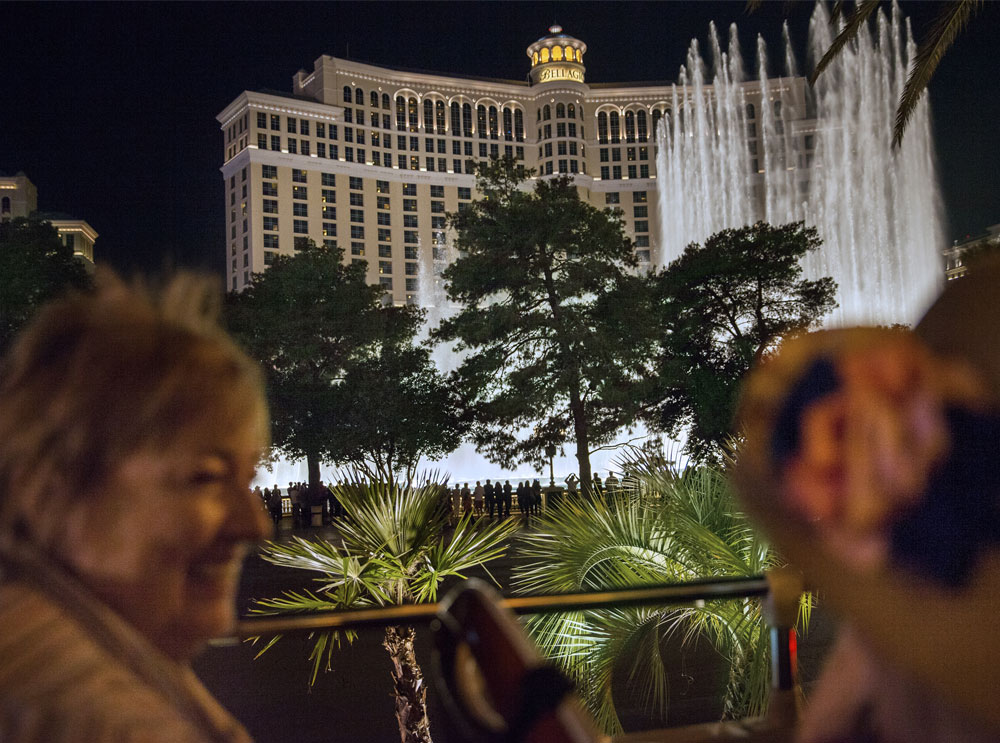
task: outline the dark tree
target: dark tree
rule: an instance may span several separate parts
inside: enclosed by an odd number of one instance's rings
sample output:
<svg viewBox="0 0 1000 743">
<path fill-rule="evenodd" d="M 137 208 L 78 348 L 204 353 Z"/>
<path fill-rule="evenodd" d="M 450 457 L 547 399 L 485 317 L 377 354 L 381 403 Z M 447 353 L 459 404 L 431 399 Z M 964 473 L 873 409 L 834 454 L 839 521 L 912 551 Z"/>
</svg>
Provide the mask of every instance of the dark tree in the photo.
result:
<svg viewBox="0 0 1000 743">
<path fill-rule="evenodd" d="M 531 191 L 521 187 L 527 174 L 510 159 L 495 160 L 480 170 L 478 186 L 484 197 L 450 218 L 460 256 L 444 273 L 449 297 L 461 307 L 457 315 L 441 323 L 436 338 L 456 341 L 466 356 L 456 376 L 468 403 L 473 440 L 481 452 L 504 467 L 526 460 L 541 465 L 546 446 L 574 442 L 582 482 L 589 484 L 591 448 L 607 442 L 633 418 L 635 390 L 647 368 L 640 326 L 632 309 L 639 302 L 643 280 L 630 274 L 636 266 L 632 243 L 623 231 L 620 213 L 595 208 L 581 201 L 570 178 L 540 179 Z"/>
<path fill-rule="evenodd" d="M 459 446 L 464 429 L 460 412 L 460 398 L 434 366 L 425 348 L 413 346 L 409 341 L 381 343 L 369 356 L 350 366 L 340 390 L 339 416 L 331 446 L 337 460 L 352 465 L 373 481 L 390 482 L 400 473 L 406 483 L 412 482 L 419 460 L 423 457 L 434 460 L 446 455 Z"/>
<path fill-rule="evenodd" d="M 41 304 L 70 288 L 84 289 L 90 286 L 90 276 L 81 261 L 74 257 L 73 250 L 63 243 L 54 227 L 50 223 L 20 218 L 0 223 L 0 356 L 7 349 L 16 333 L 31 317 Z"/>
<path fill-rule="evenodd" d="M 687 453 L 698 460 L 717 460 L 730 434 L 736 398 L 742 379 L 754 361 L 790 333 L 817 325 L 822 317 L 835 308 L 836 283 L 828 277 L 813 281 L 802 278 L 801 258 L 822 244 L 816 231 L 800 222 L 779 226 L 759 222 L 752 226 L 721 231 L 700 244 L 694 242 L 656 278 L 658 298 L 652 311 L 663 335 L 656 406 L 646 416 L 672 436 L 684 431 L 688 433 Z"/>
<path fill-rule="evenodd" d="M 253 283 L 241 293 L 230 295 L 227 307 L 230 328 L 252 356 L 260 362 L 266 372 L 274 448 L 288 457 L 307 459 L 310 485 L 317 485 L 320 461 L 338 461 L 336 428 L 343 423 L 349 399 L 342 388 L 353 366 L 364 361 L 381 344 L 408 340 L 416 323 L 413 308 L 384 306 L 382 289 L 365 283 L 365 265 L 342 263 L 343 251 L 310 243 L 298 250 L 294 256 L 278 256 L 266 272 L 255 275 Z"/>
</svg>

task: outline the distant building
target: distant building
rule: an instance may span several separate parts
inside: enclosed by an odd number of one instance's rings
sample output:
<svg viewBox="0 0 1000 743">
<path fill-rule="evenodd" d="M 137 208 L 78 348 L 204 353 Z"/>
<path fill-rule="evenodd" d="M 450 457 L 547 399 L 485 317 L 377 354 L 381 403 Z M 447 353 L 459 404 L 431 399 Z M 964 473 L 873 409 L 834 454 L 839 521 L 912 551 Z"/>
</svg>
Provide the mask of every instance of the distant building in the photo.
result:
<svg viewBox="0 0 1000 743">
<path fill-rule="evenodd" d="M 27 176 L 21 171 L 13 176 L 0 175 L 0 220 L 5 221 L 22 217 L 51 223 L 65 244 L 73 250 L 75 254 L 92 269 L 94 261 L 94 254 L 93 250 L 98 234 L 86 221 L 62 212 L 39 212 L 37 208 L 37 189 Z"/>
<path fill-rule="evenodd" d="M 476 197 L 474 167 L 492 157 L 510 155 L 542 178 L 564 174 L 572 177 L 583 199 L 596 206 L 621 208 L 641 266 L 649 269 L 660 238 L 654 134 L 659 120 L 672 117 L 672 83 L 586 84 L 584 61 L 587 45 L 553 25 L 547 35 L 527 47 L 526 81 L 510 81 L 387 68 L 328 56 L 318 57 L 311 72 L 300 71 L 293 76 L 292 92 L 244 91 L 217 116 L 222 131 L 227 287 L 241 290 L 279 254 L 291 254 L 298 242 L 309 239 L 342 247 L 347 260 L 367 263 L 369 282 L 384 286 L 397 304 L 417 299 L 420 278 L 447 261 L 450 239 L 445 214 L 462 209 Z M 756 130 L 765 103 L 783 132 L 788 111 L 806 112 L 804 78 L 783 78 L 769 83 L 769 101 L 763 102 L 758 80 L 741 84 L 751 142 L 748 164 L 754 173 L 764 172 L 756 159 Z M 814 121 L 788 121 L 787 131 L 803 167 L 812 166 Z M 681 101 L 695 89 L 679 86 Z"/>
<path fill-rule="evenodd" d="M 986 228 L 986 231 L 975 236 L 967 236 L 961 240 L 956 240 L 947 248 L 943 251 L 945 262 L 946 278 L 950 281 L 964 276 L 967 272 L 967 257 L 970 252 L 978 252 L 982 250 L 1000 250 L 1000 224 L 996 224 Z"/>
</svg>

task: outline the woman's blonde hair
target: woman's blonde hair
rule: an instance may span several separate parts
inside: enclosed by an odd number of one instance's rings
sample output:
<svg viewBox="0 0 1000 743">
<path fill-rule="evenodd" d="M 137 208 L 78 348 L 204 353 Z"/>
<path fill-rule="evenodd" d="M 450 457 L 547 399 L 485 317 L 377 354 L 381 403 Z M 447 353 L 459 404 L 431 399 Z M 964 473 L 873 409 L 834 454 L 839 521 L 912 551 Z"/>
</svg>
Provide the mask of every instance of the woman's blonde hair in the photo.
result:
<svg viewBox="0 0 1000 743">
<path fill-rule="evenodd" d="M 46 305 L 21 333 L 0 368 L 0 539 L 18 537 L 50 549 L 61 536 L 61 516 L 71 502 L 90 496 L 125 457 L 145 447 L 162 448 L 192 426 L 207 425 L 236 427 L 250 418 L 260 427 L 261 445 L 267 445 L 268 420 L 260 368 L 241 351 L 218 324 L 220 291 L 210 278 L 181 272 L 156 292 L 139 283 L 127 284 L 108 271 L 98 273 L 95 292 L 73 294 Z"/>
</svg>

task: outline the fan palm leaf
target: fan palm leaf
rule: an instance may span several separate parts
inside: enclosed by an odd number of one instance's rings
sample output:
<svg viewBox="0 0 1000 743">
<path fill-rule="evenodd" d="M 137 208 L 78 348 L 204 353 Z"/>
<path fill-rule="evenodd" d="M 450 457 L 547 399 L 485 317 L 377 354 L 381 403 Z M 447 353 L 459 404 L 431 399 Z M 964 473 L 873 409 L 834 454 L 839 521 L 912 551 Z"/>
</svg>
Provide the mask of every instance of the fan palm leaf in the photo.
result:
<svg viewBox="0 0 1000 743">
<path fill-rule="evenodd" d="M 348 514 L 339 527 L 343 544 L 294 537 L 290 543 L 266 543 L 261 556 L 273 564 L 314 572 L 317 588 L 312 591 L 286 591 L 280 597 L 257 600 L 254 612 L 268 614 L 328 611 L 398 603 L 433 601 L 443 580 L 450 576 L 462 577 L 466 570 L 502 556 L 518 525 L 514 519 L 488 524 L 473 523 L 471 516 L 462 518 L 448 539 L 446 511 L 442 507 L 443 485 L 416 487 L 389 482 L 364 482 L 355 476 L 333 492 Z M 404 740 L 430 741 L 426 709 L 426 691 L 415 653 L 412 628 L 388 627 L 383 645 L 391 653 L 397 715 Z M 353 641 L 355 634 L 320 630 L 311 634 L 310 684 L 314 684 L 320 669 L 331 670 L 333 652 L 345 641 Z M 264 653 L 278 638 L 271 639 L 257 655 Z"/>
<path fill-rule="evenodd" d="M 559 511 L 544 514 L 534 530 L 519 537 L 525 562 L 515 568 L 514 583 L 520 592 L 539 593 L 621 588 L 652 583 L 676 582 L 709 577 L 754 575 L 775 565 L 776 559 L 735 504 L 725 476 L 716 468 L 689 469 L 683 472 L 640 458 L 622 465 L 632 473 L 622 493 L 609 500 L 587 498 L 562 504 Z M 724 694 L 724 712 L 732 717 L 762 712 L 768 686 L 768 641 L 758 601 L 732 600 L 701 603 L 690 607 L 624 608 L 530 617 L 525 623 L 543 653 L 575 680 L 596 719 L 611 735 L 622 730 L 615 704 L 615 679 L 623 679 L 628 692 L 654 711 L 664 713 L 669 691 L 667 659 L 663 655 L 664 643 L 673 636 L 686 646 L 704 637 L 730 665 L 729 681 Z"/>
</svg>

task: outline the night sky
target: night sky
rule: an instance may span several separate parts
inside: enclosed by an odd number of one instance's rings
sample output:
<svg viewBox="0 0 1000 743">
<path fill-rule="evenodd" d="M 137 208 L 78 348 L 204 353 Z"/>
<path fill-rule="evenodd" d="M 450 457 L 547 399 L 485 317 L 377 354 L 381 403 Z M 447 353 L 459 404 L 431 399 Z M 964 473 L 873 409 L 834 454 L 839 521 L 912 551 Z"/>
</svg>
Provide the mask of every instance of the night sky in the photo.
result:
<svg viewBox="0 0 1000 743">
<path fill-rule="evenodd" d="M 221 183 L 222 141 L 215 115 L 244 89 L 291 91 L 291 76 L 323 53 L 383 65 L 515 80 L 524 79 L 530 64 L 523 50 L 554 22 L 587 44 L 587 82 L 675 81 L 691 38 L 706 39 L 710 19 L 723 29 L 737 21 L 744 50 L 751 49 L 759 32 L 777 52 L 782 18 L 788 11 L 793 38 L 803 47 L 812 3 L 772 3 L 748 17 L 743 2 L 579 3 L 343 3 L 127 4 L 56 3 L 0 4 L 0 173 L 25 172 L 39 189 L 39 209 L 64 211 L 85 219 L 100 233 L 96 256 L 127 272 L 175 266 L 200 266 L 221 272 L 225 246 Z M 989 2 L 945 58 L 930 88 L 935 134 L 949 240 L 1000 222 L 1000 158 L 996 135 L 1000 112 L 995 43 L 1000 7 Z M 919 39 L 938 4 L 902 1 Z"/>
</svg>

